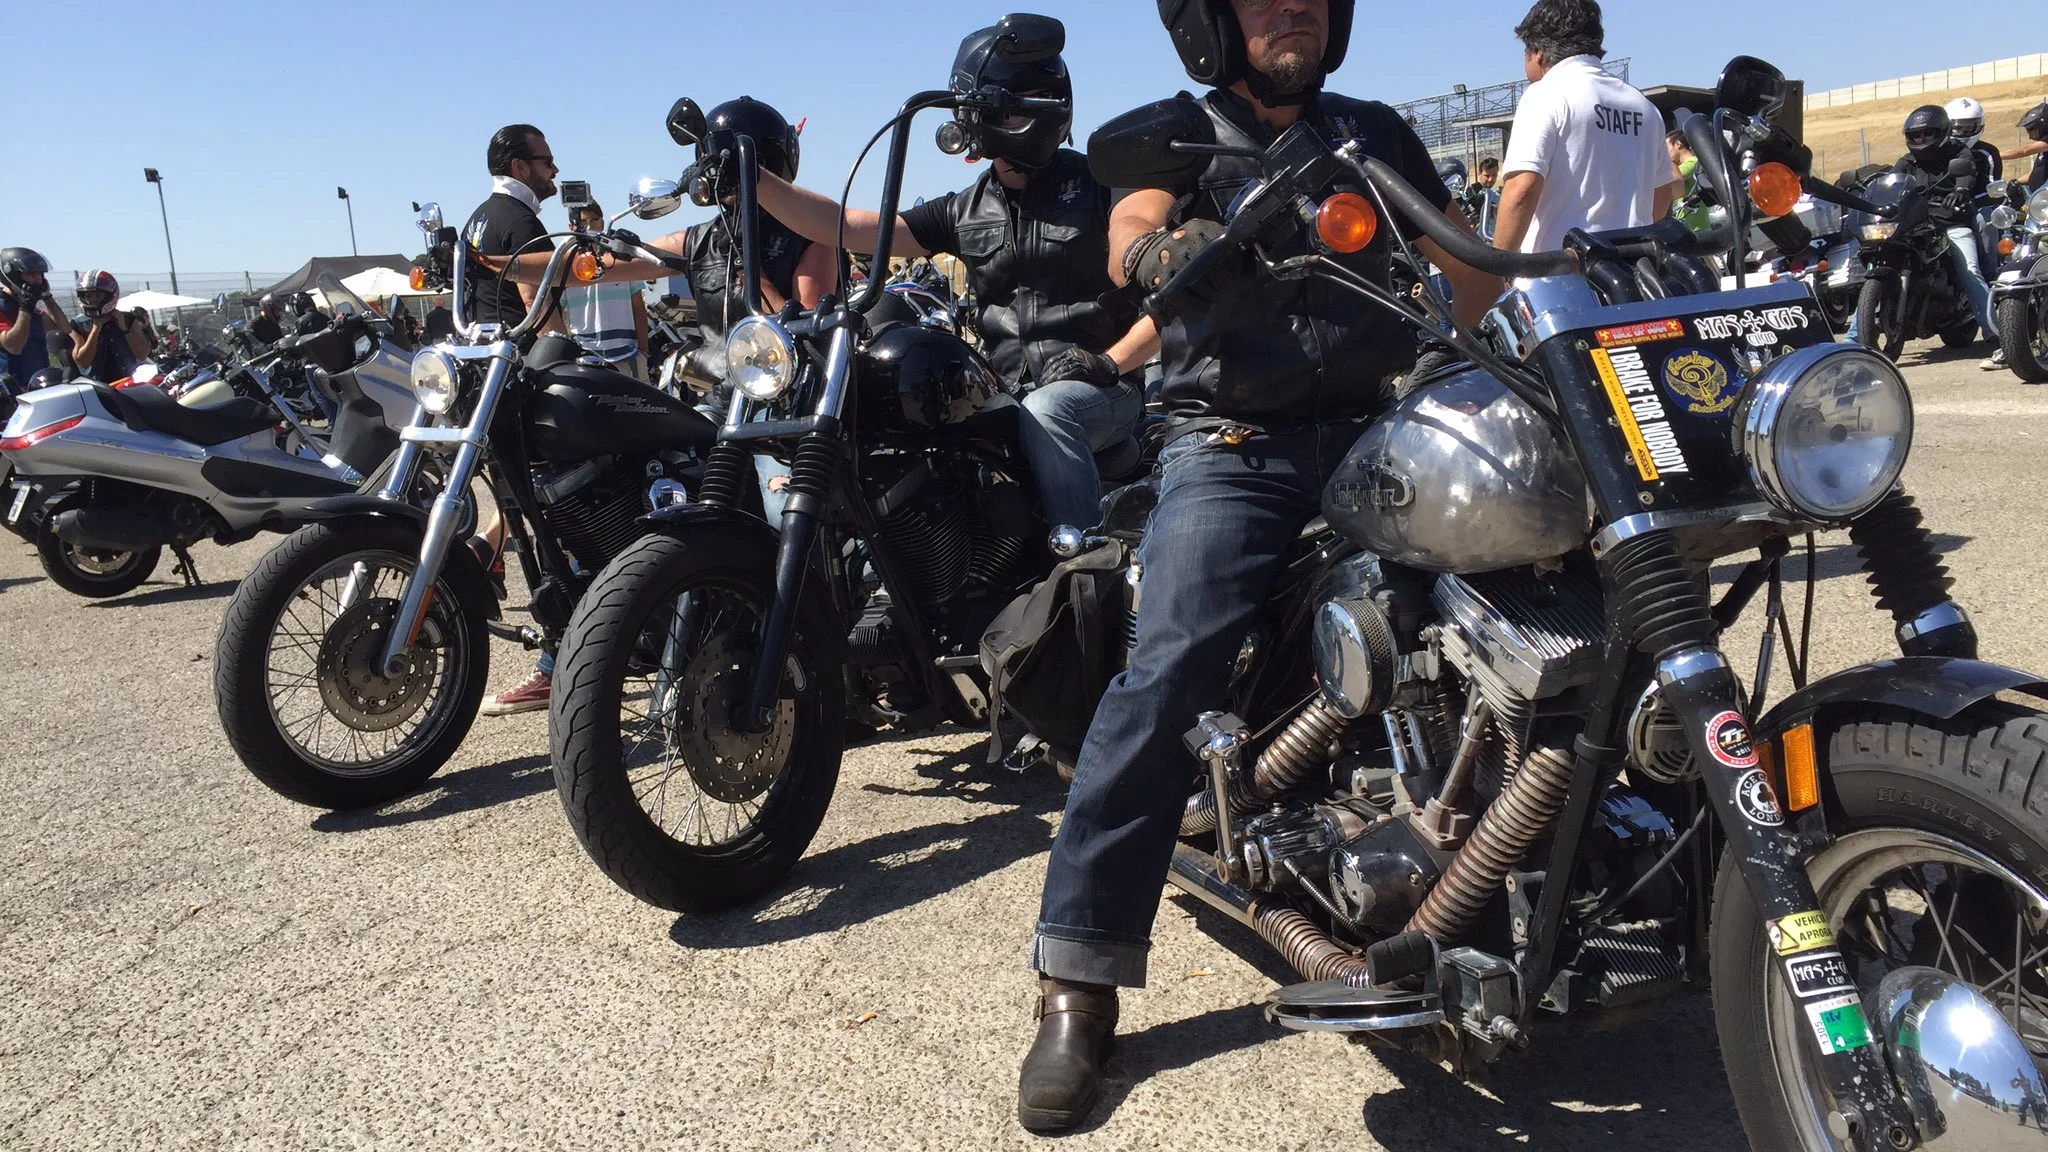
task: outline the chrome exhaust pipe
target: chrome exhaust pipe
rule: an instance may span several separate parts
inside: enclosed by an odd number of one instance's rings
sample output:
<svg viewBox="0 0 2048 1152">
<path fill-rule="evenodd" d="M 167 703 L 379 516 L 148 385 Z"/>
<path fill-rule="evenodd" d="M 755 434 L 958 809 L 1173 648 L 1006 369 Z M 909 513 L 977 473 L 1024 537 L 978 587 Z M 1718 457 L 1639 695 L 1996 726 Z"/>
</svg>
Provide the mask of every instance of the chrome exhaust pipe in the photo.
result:
<svg viewBox="0 0 2048 1152">
<path fill-rule="evenodd" d="M 1175 843 L 1167 878 L 1169 883 L 1243 925 L 1256 929 L 1256 909 L 1253 894 L 1219 877 L 1213 868 L 1213 857 L 1184 843 Z"/>
</svg>

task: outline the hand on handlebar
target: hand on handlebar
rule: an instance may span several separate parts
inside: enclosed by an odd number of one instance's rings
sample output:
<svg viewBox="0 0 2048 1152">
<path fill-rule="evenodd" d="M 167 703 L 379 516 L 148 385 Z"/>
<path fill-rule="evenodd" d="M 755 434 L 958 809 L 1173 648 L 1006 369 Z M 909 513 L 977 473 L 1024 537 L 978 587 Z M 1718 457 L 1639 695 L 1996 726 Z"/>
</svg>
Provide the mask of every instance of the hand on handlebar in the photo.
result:
<svg viewBox="0 0 2048 1152">
<path fill-rule="evenodd" d="M 1225 238 L 1226 227 L 1210 220 L 1195 219 L 1175 228 L 1157 230 L 1139 237 L 1125 254 L 1126 280 L 1153 294 L 1149 304 L 1162 309 L 1170 305 L 1178 312 L 1212 305 L 1225 282 L 1249 273 L 1249 256 Z"/>
</svg>

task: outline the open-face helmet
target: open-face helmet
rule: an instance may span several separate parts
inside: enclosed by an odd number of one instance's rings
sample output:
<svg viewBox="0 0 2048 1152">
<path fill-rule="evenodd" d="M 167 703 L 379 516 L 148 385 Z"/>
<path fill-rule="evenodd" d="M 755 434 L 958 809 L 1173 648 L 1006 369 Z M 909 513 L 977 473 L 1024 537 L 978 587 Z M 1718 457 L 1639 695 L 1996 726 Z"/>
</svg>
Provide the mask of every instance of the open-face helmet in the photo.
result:
<svg viewBox="0 0 2048 1152">
<path fill-rule="evenodd" d="M 1249 67 L 1244 37 L 1231 0 L 1158 0 L 1159 13 L 1190 78 L 1202 86 L 1225 89 L 1243 78 L 1255 97 L 1268 106 L 1304 103 L 1320 83 L 1300 95 L 1282 96 L 1274 92 L 1265 78 Z M 1329 0 L 1329 27 L 1321 73 L 1325 78 L 1340 67 L 1346 54 L 1353 24 L 1355 0 Z"/>
<path fill-rule="evenodd" d="M 743 135 L 752 139 L 759 167 L 792 182 L 799 170 L 800 145 L 798 132 L 775 108 L 751 97 L 743 97 L 714 106 L 705 117 L 707 131 L 697 145 L 696 156 L 701 162 L 734 148 L 736 138 Z"/>
<path fill-rule="evenodd" d="M 1053 98 L 1062 102 L 1062 108 L 1013 113 L 998 120 L 975 109 L 963 109 L 956 114 L 972 155 L 1005 161 L 1025 170 L 1045 167 L 1071 135 L 1073 90 L 1070 75 L 1063 59 L 1064 27 L 1049 17 L 1032 17 L 1035 32 L 1053 31 L 1056 46 L 1050 54 L 1017 51 L 1005 22 L 972 33 L 962 41 L 952 68 L 950 86 L 954 94 L 965 95 L 987 89 L 999 89 L 1013 97 Z"/>
<path fill-rule="evenodd" d="M 2048 140 L 2048 101 L 2044 101 L 2024 114 L 2018 123 L 2018 127 L 2029 137 L 2034 140 Z"/>
</svg>

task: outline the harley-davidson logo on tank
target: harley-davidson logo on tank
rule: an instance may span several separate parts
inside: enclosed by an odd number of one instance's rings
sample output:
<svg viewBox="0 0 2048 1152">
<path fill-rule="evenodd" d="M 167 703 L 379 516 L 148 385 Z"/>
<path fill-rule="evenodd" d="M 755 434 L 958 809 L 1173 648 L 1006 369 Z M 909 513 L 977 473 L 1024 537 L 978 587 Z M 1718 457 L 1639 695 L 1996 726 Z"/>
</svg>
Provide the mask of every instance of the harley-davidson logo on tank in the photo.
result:
<svg viewBox="0 0 2048 1152">
<path fill-rule="evenodd" d="M 1643 497 L 1638 507 L 1651 510 L 1742 496 L 1750 485 L 1728 428 L 1750 379 L 1783 353 L 1831 339 L 1827 326 L 1810 300 L 1606 326 L 1579 331 L 1574 337 L 1589 359 L 1612 419 L 1602 421 L 1619 440 Z"/>
</svg>

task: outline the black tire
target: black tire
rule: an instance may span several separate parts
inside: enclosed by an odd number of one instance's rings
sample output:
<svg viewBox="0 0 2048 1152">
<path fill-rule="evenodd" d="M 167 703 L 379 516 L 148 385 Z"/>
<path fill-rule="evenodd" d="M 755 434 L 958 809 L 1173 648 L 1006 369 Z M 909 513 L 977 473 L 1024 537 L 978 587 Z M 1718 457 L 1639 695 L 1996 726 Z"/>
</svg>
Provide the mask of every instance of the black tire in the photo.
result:
<svg viewBox="0 0 2048 1152">
<path fill-rule="evenodd" d="M 2048 284 L 2036 288 L 2031 296 L 2010 295 L 1998 303 L 1998 319 L 2000 327 L 2000 342 L 2009 367 L 2023 381 L 2029 383 L 2048 383 Z"/>
<path fill-rule="evenodd" d="M 1989 858 L 2041 889 L 2048 885 L 2048 714 L 1992 701 L 1947 721 L 1881 710 L 1843 719 L 1829 735 L 1825 768 L 1832 790 L 1830 830 L 1839 838 L 1830 852 L 1854 853 L 1857 837 L 1937 836 Z M 1731 1089 L 1752 1147 L 1763 1150 L 1833 1147 L 1816 1138 L 1815 1114 L 1788 1096 L 1767 1006 L 1774 995 L 1792 1003 L 1779 983 L 1758 905 L 1727 854 L 1717 876 L 1711 931 L 1710 959 L 1717 1030 Z M 1829 869 L 1828 851 L 1808 867 L 1819 877 Z M 1831 917 L 1839 933 L 1846 923 Z M 1855 956 L 1844 939 L 1843 954 Z"/>
<path fill-rule="evenodd" d="M 1877 350 L 1888 359 L 1896 362 L 1906 342 L 1905 333 L 1893 331 L 1879 323 L 1881 316 L 1888 325 L 1893 310 L 1891 304 L 1897 289 L 1896 281 L 1886 278 L 1872 278 L 1864 282 L 1856 307 L 1858 343 Z"/>
<path fill-rule="evenodd" d="M 687 537 L 646 536 L 607 565 L 580 602 L 560 646 L 550 708 L 550 746 L 557 787 L 569 823 L 592 861 L 621 888 L 648 904 L 681 913 L 707 913 L 734 906 L 772 889 L 794 866 L 820 827 L 837 782 L 844 737 L 844 686 L 841 668 L 844 631 L 816 578 L 808 580 L 790 649 L 807 688 L 796 697 L 787 755 L 763 793 L 758 811 L 731 839 L 704 845 L 682 844 L 657 824 L 636 795 L 620 732 L 622 687 L 651 614 L 685 588 L 713 590 L 765 612 L 773 592 L 774 544 L 761 533 L 734 526 L 694 527 Z"/>
<path fill-rule="evenodd" d="M 1978 335 L 1978 326 L 1973 320 L 1959 323 L 1943 331 L 1939 335 L 1944 346 L 1951 349 L 1967 348 L 1976 342 Z"/>
<path fill-rule="evenodd" d="M 145 582 L 160 562 L 162 548 L 154 547 L 138 552 L 102 553 L 65 542 L 55 534 L 51 523 L 58 513 L 86 506 L 84 497 L 71 497 L 46 511 L 37 526 L 35 542 L 43 568 L 51 581 L 68 592 L 90 599 L 102 599 L 126 594 Z M 102 570 L 82 566 L 79 552 L 91 552 L 109 566 Z"/>
<path fill-rule="evenodd" d="M 303 526 L 271 550 L 242 583 L 229 603 L 217 643 L 214 681 L 218 713 L 231 746 L 244 765 L 268 787 L 289 799 L 318 808 L 340 810 L 376 806 L 414 790 L 432 776 L 459 748 L 475 718 L 488 675 L 488 640 L 484 619 L 494 596 L 466 548 L 454 547 L 436 584 L 430 613 L 448 650 L 460 645 L 459 676 L 440 686 L 447 697 L 436 702 L 435 731 L 364 770 L 344 770 L 321 763 L 283 729 L 271 702 L 269 656 L 274 631 L 307 582 L 352 555 L 380 553 L 417 557 L 422 540 L 418 527 L 383 517 L 358 517 Z"/>
</svg>

